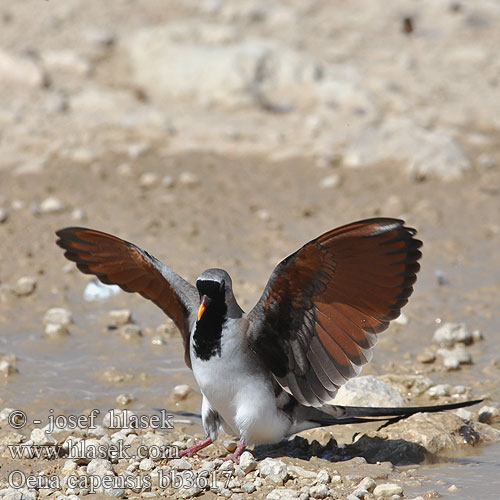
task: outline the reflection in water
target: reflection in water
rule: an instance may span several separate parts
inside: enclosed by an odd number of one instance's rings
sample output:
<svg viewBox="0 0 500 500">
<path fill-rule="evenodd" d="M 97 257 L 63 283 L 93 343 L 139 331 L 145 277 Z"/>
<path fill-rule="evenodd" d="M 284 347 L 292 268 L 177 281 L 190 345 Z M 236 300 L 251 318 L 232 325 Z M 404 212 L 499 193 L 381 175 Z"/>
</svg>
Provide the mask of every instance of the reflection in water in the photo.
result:
<svg viewBox="0 0 500 500">
<path fill-rule="evenodd" d="M 423 482 L 423 487 L 418 489 L 419 494 L 433 488 L 446 498 L 457 500 L 469 500 L 473 499 L 490 500 L 498 500 L 500 496 L 500 443 L 481 448 L 482 453 L 477 456 L 450 459 L 444 464 L 419 468 L 416 475 Z M 453 484 L 461 489 L 457 492 L 449 492 L 448 489 Z"/>
</svg>

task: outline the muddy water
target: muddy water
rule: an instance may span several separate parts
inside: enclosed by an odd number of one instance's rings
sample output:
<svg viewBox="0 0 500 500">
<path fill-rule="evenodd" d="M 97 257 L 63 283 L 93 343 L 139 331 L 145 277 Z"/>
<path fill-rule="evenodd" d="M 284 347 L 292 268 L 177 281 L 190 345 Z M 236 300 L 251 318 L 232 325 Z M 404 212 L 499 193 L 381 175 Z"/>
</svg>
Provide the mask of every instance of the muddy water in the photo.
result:
<svg viewBox="0 0 500 500">
<path fill-rule="evenodd" d="M 487 500 L 498 500 L 500 496 L 500 444 L 495 444 L 482 448 L 479 454 L 455 459 L 429 467 L 424 466 L 419 468 L 415 475 L 422 483 L 422 487 L 410 491 L 414 493 L 423 493 L 432 489 L 438 492 L 445 499 L 464 500 L 478 499 Z M 453 485 L 457 486 L 459 490 L 453 491 L 448 490 Z"/>
</svg>

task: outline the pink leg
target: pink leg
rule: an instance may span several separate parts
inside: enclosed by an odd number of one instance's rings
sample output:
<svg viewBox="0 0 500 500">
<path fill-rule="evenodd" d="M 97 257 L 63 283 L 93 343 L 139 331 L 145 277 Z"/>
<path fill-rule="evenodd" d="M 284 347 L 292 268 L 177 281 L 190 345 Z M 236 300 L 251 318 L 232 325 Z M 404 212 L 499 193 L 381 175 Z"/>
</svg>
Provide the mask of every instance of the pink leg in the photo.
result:
<svg viewBox="0 0 500 500">
<path fill-rule="evenodd" d="M 246 444 L 244 440 L 240 440 L 234 453 L 228 457 L 227 457 L 223 460 L 230 460 L 237 464 L 239 463 L 239 458 L 246 446 Z"/>
<path fill-rule="evenodd" d="M 185 457 L 183 456 L 191 457 L 194 455 L 198 453 L 198 451 L 206 447 L 212 443 L 212 439 L 208 436 L 206 439 L 195 444 L 184 450 L 183 450 L 179 453 L 179 457 Z"/>
</svg>

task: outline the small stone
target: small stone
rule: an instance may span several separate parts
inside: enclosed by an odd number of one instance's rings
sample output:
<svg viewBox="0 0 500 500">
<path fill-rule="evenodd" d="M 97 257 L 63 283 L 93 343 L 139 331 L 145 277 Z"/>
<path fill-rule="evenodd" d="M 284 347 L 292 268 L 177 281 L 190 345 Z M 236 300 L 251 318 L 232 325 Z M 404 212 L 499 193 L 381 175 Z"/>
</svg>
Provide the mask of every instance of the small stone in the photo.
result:
<svg viewBox="0 0 500 500">
<path fill-rule="evenodd" d="M 192 392 L 192 388 L 189 385 L 185 384 L 181 384 L 176 386 L 175 386 L 172 392 L 171 396 L 174 400 L 179 401 L 185 400 Z"/>
<path fill-rule="evenodd" d="M 182 488 L 176 492 L 175 498 L 191 498 L 197 496 L 201 493 L 202 489 L 198 486 L 193 486 L 189 488 Z M 231 493 L 228 489 L 227 491 L 229 491 L 229 495 L 230 497 Z"/>
<path fill-rule="evenodd" d="M 256 491 L 256 487 L 254 483 L 250 481 L 243 483 L 242 488 L 243 492 L 250 494 Z"/>
<path fill-rule="evenodd" d="M 76 208 L 71 212 L 71 218 L 76 221 L 81 221 L 79 222 L 86 220 L 87 218 L 86 212 L 82 209 Z"/>
<path fill-rule="evenodd" d="M 65 206 L 62 201 L 55 197 L 48 197 L 40 203 L 39 210 L 40 214 L 47 214 L 60 213 L 65 210 Z"/>
<path fill-rule="evenodd" d="M 154 461 L 149 458 L 145 458 L 141 460 L 139 464 L 139 469 L 144 471 L 148 471 L 152 470 L 155 466 Z"/>
<path fill-rule="evenodd" d="M 472 335 L 464 323 L 454 323 L 446 322 L 434 332 L 433 338 L 433 342 L 438 344 L 443 347 L 453 347 L 457 343 L 470 344 L 473 340 Z"/>
<path fill-rule="evenodd" d="M 152 147 L 147 143 L 143 142 L 141 143 L 136 143 L 128 145 L 127 150 L 129 157 L 133 159 L 136 159 L 144 155 L 150 151 Z"/>
<path fill-rule="evenodd" d="M 445 397 L 450 395 L 451 387 L 450 385 L 446 384 L 439 384 L 432 387 L 428 390 L 428 393 L 429 397 L 434 398 Z"/>
<path fill-rule="evenodd" d="M 58 114 L 66 112 L 69 108 L 68 97 L 65 92 L 57 92 L 48 95 L 44 103 L 44 108 L 48 114 Z"/>
<path fill-rule="evenodd" d="M 57 442 L 50 434 L 46 434 L 44 430 L 38 428 L 34 428 L 30 435 L 30 439 L 34 445 L 40 446 L 57 444 Z"/>
<path fill-rule="evenodd" d="M 316 479 L 318 474 L 313 471 L 305 469 L 299 466 L 293 465 L 288 465 L 288 469 L 291 474 L 300 478 L 312 479 Z"/>
<path fill-rule="evenodd" d="M 367 490 L 368 492 L 372 492 L 376 485 L 376 484 L 375 480 L 370 477 L 365 477 L 358 485 L 358 487 Z"/>
<path fill-rule="evenodd" d="M 88 42 L 97 46 L 102 47 L 109 47 L 113 45 L 116 40 L 116 36 L 113 32 L 106 28 L 91 28 L 85 33 L 85 37 Z"/>
<path fill-rule="evenodd" d="M 403 488 L 397 484 L 389 483 L 384 483 L 379 485 L 374 488 L 373 493 L 377 497 L 391 497 L 394 495 L 399 495 L 403 493 Z"/>
<path fill-rule="evenodd" d="M 117 310 L 112 310 L 108 312 L 107 319 L 109 325 L 116 326 L 121 326 L 132 322 L 132 312 L 128 309 L 121 309 Z"/>
<path fill-rule="evenodd" d="M 330 494 L 329 490 L 326 484 L 321 483 L 316 485 L 311 486 L 309 493 L 311 497 L 322 499 L 328 497 Z"/>
<path fill-rule="evenodd" d="M 8 220 L 9 216 L 9 214 L 8 210 L 3 207 L 0 207 L 0 223 L 4 223 Z"/>
<path fill-rule="evenodd" d="M 89 74 L 91 69 L 91 66 L 89 62 L 81 56 L 74 52 L 68 49 L 63 49 L 61 50 L 54 50 L 48 51 L 42 54 L 42 60 L 45 66 L 50 73 L 54 71 L 59 71 L 77 74 L 75 75 L 85 76 Z"/>
<path fill-rule="evenodd" d="M 491 425 L 496 418 L 500 416 L 500 412 L 499 409 L 491 406 L 484 406 L 479 410 L 479 414 L 478 421 L 484 423 L 489 424 Z"/>
<path fill-rule="evenodd" d="M 145 172 L 140 176 L 139 183 L 140 187 L 145 188 L 149 188 L 155 186 L 158 182 L 158 178 L 156 174 L 151 172 Z"/>
<path fill-rule="evenodd" d="M 326 189 L 332 189 L 339 186 L 341 181 L 341 178 L 339 174 L 333 174 L 323 178 L 320 182 L 320 187 Z"/>
<path fill-rule="evenodd" d="M 69 326 L 73 321 L 72 313 L 67 309 L 62 308 L 58 307 L 54 307 L 46 311 L 46 312 L 43 318 L 43 324 L 50 324 L 48 323 L 59 325 Z"/>
<path fill-rule="evenodd" d="M 225 461 L 220 465 L 218 470 L 221 472 L 226 473 L 230 473 L 234 472 L 235 468 L 235 466 L 233 462 L 228 460 L 229 461 Z"/>
<path fill-rule="evenodd" d="M 251 452 L 247 451 L 244 451 L 241 455 L 239 465 L 240 467 L 244 472 L 246 474 L 253 471 L 257 468 L 257 462 Z"/>
<path fill-rule="evenodd" d="M 32 294 L 36 288 L 37 284 L 37 280 L 33 277 L 26 276 L 18 279 L 16 283 L 13 288 L 13 292 L 18 296 L 27 296 Z"/>
<path fill-rule="evenodd" d="M 477 329 L 472 331 L 472 336 L 473 342 L 478 342 L 483 340 L 484 338 L 483 333 L 479 330 Z"/>
<path fill-rule="evenodd" d="M 124 409 L 112 409 L 105 414 L 103 418 L 102 425 L 107 428 L 112 429 L 130 429 L 133 422 L 136 418 L 136 414 L 130 410 Z"/>
<path fill-rule="evenodd" d="M 169 462 L 169 464 L 172 468 L 178 471 L 181 471 L 192 470 L 192 466 L 190 462 L 186 459 L 185 458 L 182 458 L 178 459 L 174 459 Z"/>
<path fill-rule="evenodd" d="M 76 470 L 77 468 L 77 463 L 73 460 L 66 460 L 64 463 L 64 464 L 61 471 L 64 474 L 70 474 Z"/>
<path fill-rule="evenodd" d="M 280 475 L 276 474 L 268 474 L 270 475 L 266 476 L 265 481 L 274 485 L 281 486 L 284 484 L 284 480 L 283 479 Z"/>
<path fill-rule="evenodd" d="M 184 172 L 180 174 L 179 179 L 179 183 L 186 186 L 190 187 L 194 187 L 200 183 L 199 177 L 194 174 L 190 172 Z"/>
<path fill-rule="evenodd" d="M 472 412 L 471 411 L 466 409 L 467 408 L 460 408 L 455 411 L 455 413 L 456 415 L 464 420 L 471 420 L 473 416 Z"/>
<path fill-rule="evenodd" d="M 49 323 L 45 325 L 44 330 L 44 335 L 50 338 L 57 338 L 64 337 L 68 335 L 69 335 L 69 331 L 65 325 L 59 324 Z"/>
<path fill-rule="evenodd" d="M 370 494 L 369 493 L 367 489 L 361 488 L 359 486 L 352 492 L 352 496 L 357 499 L 364 499 L 366 495 Z"/>
<path fill-rule="evenodd" d="M 128 163 L 123 163 L 117 166 L 117 173 L 120 175 L 125 176 L 123 177 L 130 176 L 132 173 L 132 166 Z"/>
<path fill-rule="evenodd" d="M 125 492 L 126 491 L 122 488 L 118 487 L 115 487 L 111 488 L 104 488 L 104 491 L 105 495 L 110 496 L 116 498 L 120 498 L 124 496 Z"/>
<path fill-rule="evenodd" d="M 424 364 L 429 364 L 434 363 L 436 359 L 436 355 L 434 351 L 425 350 L 416 357 L 417 361 Z"/>
<path fill-rule="evenodd" d="M 284 462 L 270 458 L 266 458 L 257 465 L 258 470 L 261 477 L 266 478 L 271 475 L 277 475 L 283 480 L 287 477 L 288 473 L 287 466 Z M 240 466 L 241 464 L 241 458 L 240 460 Z"/>
<path fill-rule="evenodd" d="M 10 376 L 14 374 L 18 373 L 17 365 L 17 360 L 16 356 L 12 355 L 0 355 L 0 374 L 6 377 Z"/>
<path fill-rule="evenodd" d="M 461 489 L 461 488 L 454 484 L 453 484 L 449 486 L 448 491 L 453 493 L 456 492 L 460 491 Z"/>
<path fill-rule="evenodd" d="M 228 452 L 232 453 L 236 450 L 237 446 L 237 444 L 235 441 L 229 440 L 224 440 L 223 445 Z M 174 390 L 175 392 L 175 389 Z"/>
<path fill-rule="evenodd" d="M 161 182 L 164 187 L 166 188 L 170 188 L 174 186 L 174 179 L 172 176 L 168 175 L 167 175 L 163 177 Z"/>
<path fill-rule="evenodd" d="M 443 360 L 443 364 L 444 368 L 448 371 L 454 371 L 459 369 L 460 368 L 460 364 L 458 360 L 454 358 L 444 358 Z"/>
<path fill-rule="evenodd" d="M 350 494 L 346 497 L 346 500 L 359 500 L 361 498 L 365 498 L 363 497 L 358 497 L 354 492 Z M 357 491 L 356 489 L 355 491 Z"/>
<path fill-rule="evenodd" d="M 91 460 L 87 466 L 87 475 L 95 475 L 101 477 L 105 475 L 114 474 L 113 466 L 110 461 L 106 459 L 97 458 Z"/>
<path fill-rule="evenodd" d="M 116 403 L 121 405 L 124 406 L 129 404 L 135 400 L 135 396 L 132 394 L 119 394 L 116 399 Z"/>
<path fill-rule="evenodd" d="M 120 335 L 124 338 L 128 340 L 136 339 L 142 336 L 142 332 L 141 328 L 137 325 L 131 324 L 124 324 L 119 330 Z"/>
<path fill-rule="evenodd" d="M 15 85 L 24 85 L 28 87 L 42 87 L 47 85 L 48 81 L 47 76 L 39 64 L 34 60 L 30 58 L 9 53 L 0 49 L 0 79 L 3 83 Z"/>
<path fill-rule="evenodd" d="M 260 220 L 264 221 L 268 221 L 271 219 L 271 215 L 269 211 L 265 209 L 260 209 L 256 211 L 256 215 Z"/>
<path fill-rule="evenodd" d="M 472 358 L 469 352 L 463 346 L 459 345 L 455 345 L 454 349 L 438 349 L 437 354 L 443 357 L 443 364 L 447 370 L 451 370 L 458 369 L 460 364 L 472 364 Z"/>
<path fill-rule="evenodd" d="M 323 469 L 319 471 L 316 478 L 318 483 L 326 484 L 330 483 L 331 480 L 330 475 L 327 470 Z"/>
</svg>

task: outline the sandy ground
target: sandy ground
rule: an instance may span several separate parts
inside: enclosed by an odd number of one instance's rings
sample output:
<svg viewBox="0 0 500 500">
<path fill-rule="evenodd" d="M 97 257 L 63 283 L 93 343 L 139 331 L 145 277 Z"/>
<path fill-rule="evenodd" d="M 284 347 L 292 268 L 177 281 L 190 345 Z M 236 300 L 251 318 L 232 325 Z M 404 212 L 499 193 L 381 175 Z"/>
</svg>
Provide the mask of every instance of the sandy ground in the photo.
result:
<svg viewBox="0 0 500 500">
<path fill-rule="evenodd" d="M 404 311 L 409 323 L 392 326 L 381 338 L 373 359 L 362 374 L 426 375 L 436 384 L 466 385 L 468 397 L 486 397 L 485 405 L 499 407 L 500 353 L 498 348 L 500 284 L 500 197 L 498 95 L 498 10 L 492 2 L 388 2 L 384 14 L 367 2 L 314 2 L 309 5 L 243 2 L 238 7 L 222 2 L 174 2 L 166 10 L 164 2 L 44 2 L 32 1 L 0 6 L 0 352 L 10 356 L 0 381 L 0 408 L 22 408 L 29 416 L 28 437 L 36 417 L 45 422 L 51 408 L 55 414 L 79 414 L 92 408 L 111 409 L 118 394 L 133 393 L 131 409 L 147 411 L 158 408 L 198 413 L 200 398 L 190 371 L 182 365 L 181 342 L 160 311 L 140 298 L 123 293 L 106 301 L 86 302 L 81 297 L 88 278 L 68 266 L 54 242 L 57 228 L 80 224 L 113 233 L 146 249 L 192 282 L 205 267 L 222 267 L 230 271 L 238 301 L 247 311 L 255 304 L 275 264 L 308 240 L 337 225 L 372 216 L 402 217 L 424 240 L 422 266 L 412 299 Z M 225 87 L 217 78 L 187 94 L 148 82 L 131 55 L 136 33 L 151 25 L 169 26 L 181 22 L 180 35 L 167 35 L 178 52 L 201 37 L 198 47 L 263 39 L 277 41 L 293 53 L 287 66 L 275 71 L 256 92 L 248 92 L 243 84 Z M 404 482 L 406 497 L 437 489 L 450 498 L 468 498 L 467 487 L 477 487 L 464 470 L 450 469 L 440 460 L 436 468 L 416 473 L 391 465 L 389 479 Z M 467 347 L 473 362 L 455 371 L 446 371 L 439 356 L 432 363 L 421 363 L 425 353 L 437 351 L 431 340 L 434 330 L 445 321 L 464 322 L 470 330 L 481 330 L 485 339 Z M 65 307 L 74 314 L 69 336 L 53 340 L 43 335 L 42 317 L 50 307 Z M 107 312 L 128 307 L 144 335 L 129 339 L 108 328 Z M 9 470 L 60 470 L 64 461 L 6 460 L 0 464 L 3 484 Z M 307 75 L 312 61 L 332 76 L 325 86 L 308 77 L 290 77 L 298 67 Z M 485 484 L 482 498 L 495 498 L 494 468 L 482 464 Z M 176 402 L 170 397 L 174 385 L 187 382 L 195 389 L 186 401 Z M 303 467 L 338 469 L 336 462 L 308 457 Z M 199 419 L 191 416 L 194 425 L 180 424 L 175 431 L 189 435 L 199 432 Z M 354 432 L 365 432 L 365 428 L 334 431 L 338 442 L 348 442 Z M 186 36 L 187 26 L 211 26 L 209 33 Z M 462 452 L 471 462 L 484 449 L 468 447 Z M 20 291 L 22 277 L 32 278 L 32 290 Z M 172 61 L 172 80 L 186 77 Z M 407 397 L 413 403 L 429 402 L 429 395 Z M 339 101 L 331 105 L 325 87 L 332 88 Z M 484 461 L 498 465 L 498 448 Z M 414 32 L 404 34 L 405 18 L 410 19 Z M 446 471 L 447 480 L 439 484 L 438 470 Z M 421 473 L 420 484 L 410 484 L 414 475 Z M 452 482 L 463 489 L 447 492 Z M 361 467 L 355 463 L 341 476 Z M 272 456 L 288 455 L 279 448 Z"/>
</svg>

